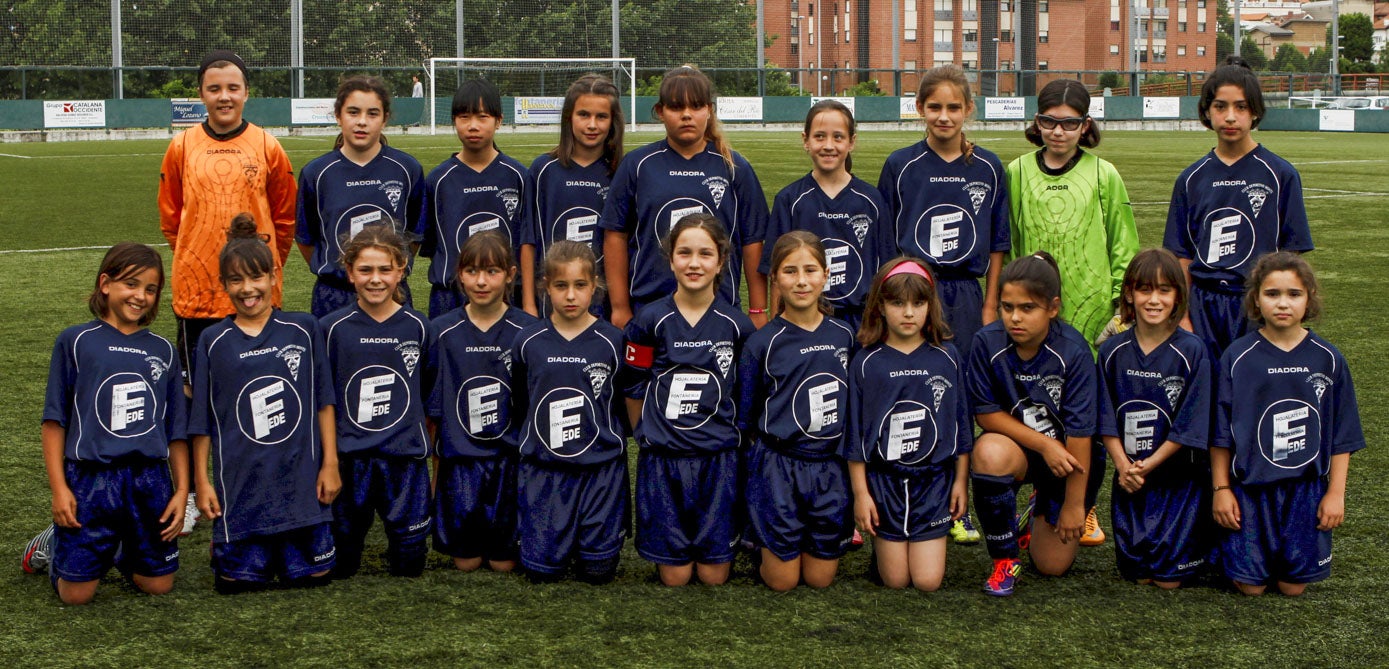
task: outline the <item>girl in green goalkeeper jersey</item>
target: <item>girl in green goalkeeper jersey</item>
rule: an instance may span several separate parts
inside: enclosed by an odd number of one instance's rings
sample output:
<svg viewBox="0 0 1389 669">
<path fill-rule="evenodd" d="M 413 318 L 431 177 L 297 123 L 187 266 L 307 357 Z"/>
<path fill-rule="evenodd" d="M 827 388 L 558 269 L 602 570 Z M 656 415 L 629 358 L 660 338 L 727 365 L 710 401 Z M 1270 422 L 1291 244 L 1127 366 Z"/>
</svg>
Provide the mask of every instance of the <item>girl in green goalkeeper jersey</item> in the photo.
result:
<svg viewBox="0 0 1389 669">
<path fill-rule="evenodd" d="M 1124 182 L 1112 164 L 1086 151 L 1100 143 L 1100 131 L 1088 114 L 1091 98 L 1081 82 L 1063 78 L 1047 84 L 1038 95 L 1038 113 L 1024 135 L 1041 149 L 1017 158 L 1006 169 L 1010 197 L 1012 244 L 1009 260 L 1045 249 L 1057 259 L 1062 279 L 1061 317 L 1082 333 L 1092 346 L 1113 314 L 1128 263 L 1138 250 L 1136 225 Z"/>
</svg>

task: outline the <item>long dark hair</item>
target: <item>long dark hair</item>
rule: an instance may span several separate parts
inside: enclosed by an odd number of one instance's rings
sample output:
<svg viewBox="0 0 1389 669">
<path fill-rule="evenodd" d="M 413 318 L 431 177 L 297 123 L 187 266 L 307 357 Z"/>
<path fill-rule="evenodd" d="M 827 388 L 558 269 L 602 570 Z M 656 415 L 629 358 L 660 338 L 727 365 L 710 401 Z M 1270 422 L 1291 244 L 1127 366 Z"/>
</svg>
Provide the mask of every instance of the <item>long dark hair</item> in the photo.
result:
<svg viewBox="0 0 1389 669">
<path fill-rule="evenodd" d="M 558 160 L 564 168 L 572 167 L 572 158 L 576 142 L 572 125 L 572 119 L 578 99 L 586 94 L 608 98 L 610 102 L 611 125 L 605 141 L 602 159 L 607 165 L 609 176 L 615 172 L 624 154 L 624 138 L 625 122 L 620 102 L 620 92 L 608 78 L 591 72 L 582 76 L 571 85 L 566 93 L 562 109 L 560 128 L 560 143 L 548 154 Z"/>
<path fill-rule="evenodd" d="M 803 135 L 809 137 L 812 123 L 816 117 L 823 113 L 838 112 L 846 119 L 851 142 L 856 136 L 856 123 L 852 111 L 840 101 L 832 99 L 824 99 L 814 104 L 808 112 L 804 124 Z M 845 155 L 845 165 L 846 171 L 852 173 L 852 152 Z"/>
<path fill-rule="evenodd" d="M 1080 81 L 1072 79 L 1058 79 L 1047 84 L 1038 94 L 1037 108 L 1040 113 L 1057 106 L 1067 106 L 1077 111 L 1085 120 L 1085 127 L 1079 140 L 1079 147 L 1092 148 L 1099 145 L 1101 138 L 1100 130 L 1089 114 L 1091 100 L 1089 92 Z M 1035 120 L 1025 129 L 1025 138 L 1035 145 L 1044 146 L 1042 133 Z"/>
<path fill-rule="evenodd" d="M 340 116 L 347 97 L 354 92 L 365 92 L 377 95 L 381 103 L 384 117 L 388 120 L 391 114 L 391 96 L 383 81 L 377 77 L 362 75 L 347 78 L 339 85 L 334 105 L 334 115 L 335 119 Z M 335 140 L 334 149 L 340 149 L 344 144 L 344 136 L 340 131 Z M 378 139 L 383 146 L 387 143 L 384 133 Z"/>
<path fill-rule="evenodd" d="M 922 334 L 927 343 L 937 346 L 954 337 L 944 317 L 940 299 L 935 289 L 935 279 L 930 267 L 924 260 L 909 256 L 899 256 L 884 263 L 875 275 L 865 305 L 857 340 L 861 346 L 868 347 L 885 340 L 888 333 L 884 307 L 889 300 L 900 299 L 908 301 L 925 300 L 927 304 L 926 322 Z M 903 263 L 914 263 L 924 271 L 926 276 L 910 272 L 903 272 L 887 277 L 891 272 Z"/>
<path fill-rule="evenodd" d="M 147 326 L 155 320 L 162 292 L 166 279 L 162 257 L 152 248 L 144 244 L 133 242 L 120 242 L 109 249 L 103 259 L 98 272 L 93 290 L 88 299 L 89 310 L 96 318 L 105 318 L 109 308 L 108 296 L 101 292 L 102 277 L 106 277 L 109 282 L 118 282 L 152 268 L 158 270 L 158 288 L 154 298 L 138 320 L 140 326 Z"/>
</svg>

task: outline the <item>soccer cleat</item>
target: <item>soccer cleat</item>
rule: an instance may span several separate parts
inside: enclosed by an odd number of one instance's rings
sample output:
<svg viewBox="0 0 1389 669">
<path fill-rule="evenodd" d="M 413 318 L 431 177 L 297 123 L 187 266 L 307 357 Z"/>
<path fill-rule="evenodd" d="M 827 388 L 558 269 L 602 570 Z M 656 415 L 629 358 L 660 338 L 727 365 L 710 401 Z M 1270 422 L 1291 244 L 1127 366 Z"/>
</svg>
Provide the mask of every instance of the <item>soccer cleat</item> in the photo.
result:
<svg viewBox="0 0 1389 669">
<path fill-rule="evenodd" d="M 54 526 L 50 524 L 47 528 L 34 537 L 27 545 L 21 557 L 21 568 L 26 573 L 39 573 L 48 569 L 52 556 L 52 545 L 54 530 Z"/>
<path fill-rule="evenodd" d="M 195 494 L 189 494 L 185 511 L 185 515 L 183 527 L 179 536 L 187 536 L 192 533 L 201 514 L 196 505 L 196 498 Z"/>
<path fill-rule="evenodd" d="M 954 521 L 949 533 L 954 543 L 961 545 L 973 545 L 978 543 L 982 538 L 980 533 L 974 526 L 970 514 L 967 513 L 958 520 Z"/>
<path fill-rule="evenodd" d="M 1082 546 L 1092 547 L 1102 545 L 1105 540 L 1105 535 L 1099 524 L 1097 516 L 1096 508 L 1092 507 L 1089 511 L 1086 517 L 1084 527 L 1084 533 L 1078 542 Z"/>
<path fill-rule="evenodd" d="M 1014 558 L 995 559 L 993 572 L 984 585 L 984 592 L 989 595 L 1002 597 L 1013 595 L 1017 579 L 1021 572 L 1021 565 L 1019 560 Z"/>
<path fill-rule="evenodd" d="M 1035 508 L 1036 498 L 1036 493 L 1034 489 L 1029 497 L 1027 502 L 1023 509 L 1015 518 L 1015 522 L 1017 530 L 1017 542 L 1019 550 L 1028 550 L 1032 533 L 1032 521 Z"/>
<path fill-rule="evenodd" d="M 856 549 L 860 548 L 864 545 L 865 541 L 863 536 L 858 529 L 854 529 L 853 532 L 850 543 L 851 549 Z"/>
</svg>

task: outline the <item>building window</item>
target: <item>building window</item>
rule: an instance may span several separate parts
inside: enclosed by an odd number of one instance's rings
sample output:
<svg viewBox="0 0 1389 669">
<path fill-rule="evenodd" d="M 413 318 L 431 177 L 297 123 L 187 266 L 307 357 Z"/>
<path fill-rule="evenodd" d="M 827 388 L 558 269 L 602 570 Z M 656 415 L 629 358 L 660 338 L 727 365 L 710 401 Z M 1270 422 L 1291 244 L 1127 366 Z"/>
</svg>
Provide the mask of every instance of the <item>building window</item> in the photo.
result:
<svg viewBox="0 0 1389 669">
<path fill-rule="evenodd" d="M 1205 22 L 1197 22 L 1197 32 L 1201 33 L 1205 33 L 1207 25 Z"/>
<path fill-rule="evenodd" d="M 1206 0 L 1197 0 L 1197 8 L 1202 9 L 1206 8 L 1207 4 Z"/>
<path fill-rule="evenodd" d="M 1039 61 L 1037 65 L 1039 70 L 1043 71 L 1048 70 L 1048 61 Z"/>
<path fill-rule="evenodd" d="M 1165 51 L 1161 51 L 1155 50 L 1153 62 L 1156 63 L 1166 63 L 1166 56 Z"/>
<path fill-rule="evenodd" d="M 1141 50 L 1139 53 L 1139 63 L 1148 63 L 1148 52 L 1145 50 Z"/>
<path fill-rule="evenodd" d="M 964 42 L 977 42 L 979 38 L 978 35 L 978 31 L 974 29 L 970 29 L 962 31 L 962 38 Z"/>
<path fill-rule="evenodd" d="M 913 42 L 917 40 L 917 27 L 918 21 L 916 0 L 902 0 L 903 16 L 903 35 L 904 41 Z"/>
<path fill-rule="evenodd" d="M 1187 32 L 1187 22 L 1183 21 L 1178 21 L 1178 31 L 1183 33 Z"/>
<path fill-rule="evenodd" d="M 1119 55 L 1119 46 L 1116 44 L 1111 44 L 1109 47 L 1109 53 L 1112 55 Z"/>
<path fill-rule="evenodd" d="M 1011 30 L 1002 30 L 1000 34 L 1000 41 L 1006 43 L 1012 42 L 1012 34 Z"/>
<path fill-rule="evenodd" d="M 1177 56 L 1186 56 L 1187 54 L 1186 45 L 1178 45 L 1177 50 Z"/>
<path fill-rule="evenodd" d="M 1112 20 L 1110 23 L 1110 30 L 1116 32 L 1120 30 L 1120 21 L 1116 20 Z"/>
<path fill-rule="evenodd" d="M 1049 39 L 1048 31 L 1039 31 L 1038 35 L 1038 39 L 1039 43 L 1048 43 Z"/>
<path fill-rule="evenodd" d="M 909 71 L 917 69 L 916 61 L 912 60 L 904 61 L 903 66 L 904 69 Z"/>
<path fill-rule="evenodd" d="M 1197 56 L 1206 56 L 1206 46 L 1197 46 Z"/>
<path fill-rule="evenodd" d="M 1010 7 L 1011 3 L 1007 0 L 1003 0 L 1000 4 L 1000 12 L 1009 12 L 1011 11 Z"/>
<path fill-rule="evenodd" d="M 815 3 L 808 3 L 808 12 L 807 17 L 815 17 Z"/>
<path fill-rule="evenodd" d="M 1038 13 L 1045 13 L 1049 12 L 1049 4 L 1048 0 L 1039 0 L 1038 5 Z"/>
</svg>

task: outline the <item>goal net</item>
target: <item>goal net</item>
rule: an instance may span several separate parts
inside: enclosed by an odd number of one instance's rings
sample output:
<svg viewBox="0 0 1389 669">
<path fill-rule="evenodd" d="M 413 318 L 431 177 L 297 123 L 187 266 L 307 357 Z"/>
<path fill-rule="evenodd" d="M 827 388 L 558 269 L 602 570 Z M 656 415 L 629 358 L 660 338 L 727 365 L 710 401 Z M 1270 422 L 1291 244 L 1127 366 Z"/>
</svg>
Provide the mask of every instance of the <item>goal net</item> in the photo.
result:
<svg viewBox="0 0 1389 669">
<path fill-rule="evenodd" d="M 634 58 L 430 58 L 426 63 L 426 104 L 431 134 L 437 134 L 441 125 L 447 133 L 451 124 L 451 105 L 453 94 L 462 82 L 475 78 L 483 78 L 497 85 L 503 98 L 505 122 L 512 124 L 558 124 L 563 98 L 570 84 L 584 74 L 597 73 L 609 77 L 626 96 L 623 101 L 624 115 L 629 121 L 634 118 L 636 90 L 636 63 Z"/>
</svg>

